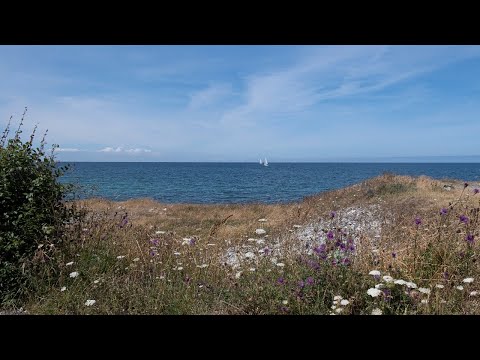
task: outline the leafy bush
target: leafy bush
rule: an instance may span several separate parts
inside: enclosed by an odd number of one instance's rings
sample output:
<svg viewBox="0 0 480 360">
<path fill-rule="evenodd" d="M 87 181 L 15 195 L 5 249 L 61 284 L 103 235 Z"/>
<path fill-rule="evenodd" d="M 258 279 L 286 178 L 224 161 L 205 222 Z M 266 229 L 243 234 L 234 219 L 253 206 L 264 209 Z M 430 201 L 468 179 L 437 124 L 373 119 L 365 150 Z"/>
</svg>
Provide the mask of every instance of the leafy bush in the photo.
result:
<svg viewBox="0 0 480 360">
<path fill-rule="evenodd" d="M 11 118 L 6 127 L 0 140 L 0 303 L 10 303 L 21 298 L 25 292 L 28 279 L 35 269 L 36 264 L 45 263 L 59 244 L 66 224 L 71 221 L 76 214 L 75 208 L 67 204 L 65 199 L 70 190 L 70 186 L 57 181 L 68 167 L 57 167 L 54 157 L 55 144 L 50 154 L 45 154 L 45 134 L 38 148 L 33 145 L 36 127 L 33 131 L 28 141 L 24 142 L 20 137 L 26 108 L 19 125 L 12 138 L 9 138 Z"/>
</svg>

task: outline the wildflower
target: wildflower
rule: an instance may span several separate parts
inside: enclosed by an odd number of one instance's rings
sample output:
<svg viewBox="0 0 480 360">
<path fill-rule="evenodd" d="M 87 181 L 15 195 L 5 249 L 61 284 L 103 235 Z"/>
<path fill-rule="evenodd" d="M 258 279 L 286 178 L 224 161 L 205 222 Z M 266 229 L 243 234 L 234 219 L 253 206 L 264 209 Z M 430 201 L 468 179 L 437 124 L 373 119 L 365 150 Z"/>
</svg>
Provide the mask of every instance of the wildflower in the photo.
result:
<svg viewBox="0 0 480 360">
<path fill-rule="evenodd" d="M 421 224 L 422 223 L 422 219 L 421 218 L 417 216 L 415 219 L 415 223 L 417 226 Z"/>
<path fill-rule="evenodd" d="M 74 262 L 72 261 L 70 262 L 69 262 L 65 264 L 66 266 L 70 266 L 74 264 Z"/>
<path fill-rule="evenodd" d="M 470 243 L 470 244 L 474 242 L 474 235 L 472 234 L 468 234 L 465 238 L 468 243 Z"/>
<path fill-rule="evenodd" d="M 371 315 L 382 315 L 383 313 L 381 309 L 377 308 L 376 308 L 372 310 Z"/>
<path fill-rule="evenodd" d="M 337 307 L 335 302 L 334 301 L 335 305 L 332 305 L 331 308 L 333 310 L 335 310 Z"/>
<path fill-rule="evenodd" d="M 67 289 L 65 286 L 63 286 L 60 291 L 63 292 Z"/>
<path fill-rule="evenodd" d="M 380 289 L 385 287 L 385 285 L 381 283 L 380 284 L 376 284 L 375 287 L 375 289 Z"/>
<path fill-rule="evenodd" d="M 95 304 L 96 302 L 96 300 L 86 300 L 85 305 L 86 306 L 91 306 Z"/>
<path fill-rule="evenodd" d="M 417 288 L 417 285 L 415 283 L 411 282 L 407 282 L 405 285 L 409 288 L 413 288 L 413 289 Z"/>
<path fill-rule="evenodd" d="M 341 313 L 344 309 L 342 308 L 338 308 L 334 311 L 337 313 Z"/>
<path fill-rule="evenodd" d="M 441 284 L 437 284 L 436 287 L 436 288 L 443 289 L 444 287 L 445 286 Z"/>
<path fill-rule="evenodd" d="M 336 216 L 336 212 L 334 211 L 333 210 L 330 214 L 330 218 L 332 219 Z"/>
<path fill-rule="evenodd" d="M 283 300 L 282 303 L 283 305 L 287 305 L 288 304 L 288 300 Z"/>
<path fill-rule="evenodd" d="M 178 267 L 177 268 L 178 272 L 179 271 L 183 270 L 183 268 L 184 267 L 180 266 Z"/>
<path fill-rule="evenodd" d="M 252 252 L 247 252 L 246 254 L 245 252 L 245 257 L 251 259 L 255 258 L 255 254 Z"/>
<path fill-rule="evenodd" d="M 426 299 L 422 299 L 421 302 L 423 304 L 428 304 L 428 300 Z"/>
<path fill-rule="evenodd" d="M 475 188 L 473 191 L 474 195 L 479 193 L 480 191 L 478 188 Z"/>
<path fill-rule="evenodd" d="M 249 271 L 254 272 L 257 270 L 254 268 L 250 268 Z"/>
<path fill-rule="evenodd" d="M 140 259 L 137 257 L 138 258 L 134 258 L 133 261 L 134 262 L 138 262 Z"/>
<path fill-rule="evenodd" d="M 235 278 L 238 279 L 241 277 L 242 271 L 238 271 L 235 275 Z"/>
<path fill-rule="evenodd" d="M 427 288 L 420 287 L 419 289 L 418 287 L 418 291 L 422 293 L 427 294 L 427 295 L 431 293 L 431 290 Z"/>
<path fill-rule="evenodd" d="M 279 278 L 277 281 L 278 284 L 283 285 L 285 282 L 284 278 Z"/>
<path fill-rule="evenodd" d="M 406 285 L 408 283 L 404 280 L 400 279 L 397 280 L 396 281 L 395 279 L 394 284 L 402 285 Z"/>
<path fill-rule="evenodd" d="M 380 271 L 376 270 L 373 270 L 369 272 L 369 275 L 375 276 L 379 276 L 381 275 Z"/>
<path fill-rule="evenodd" d="M 117 256 L 117 259 L 122 259 L 126 257 L 123 255 L 119 255 L 121 256 Z"/>
<path fill-rule="evenodd" d="M 265 222 L 268 220 L 264 218 L 262 218 L 257 220 L 260 222 Z"/>
<path fill-rule="evenodd" d="M 463 279 L 463 283 L 472 283 L 474 280 L 474 278 L 470 277 Z"/>
<path fill-rule="evenodd" d="M 469 184 L 466 182 L 464 184 L 464 188 L 468 187 Z"/>
<path fill-rule="evenodd" d="M 155 256 L 156 255 L 156 251 L 154 250 L 150 250 L 149 253 L 150 256 Z"/>
<path fill-rule="evenodd" d="M 390 283 L 394 281 L 393 277 L 386 275 L 387 276 L 383 276 L 383 280 L 388 283 Z"/>
<path fill-rule="evenodd" d="M 371 296 L 372 297 L 377 297 L 383 292 L 380 290 L 375 288 L 371 288 L 367 290 L 367 294 Z"/>
<path fill-rule="evenodd" d="M 346 306 L 350 303 L 349 300 L 344 299 L 340 301 L 340 305 L 345 306 Z"/>
<path fill-rule="evenodd" d="M 462 222 L 466 224 L 468 223 L 469 219 L 467 216 L 463 215 L 462 214 L 459 218 L 460 222 Z"/>
<path fill-rule="evenodd" d="M 95 284 L 98 284 L 99 282 L 98 278 L 96 281 L 95 279 L 93 283 Z"/>
<path fill-rule="evenodd" d="M 460 285 L 455 288 L 461 291 L 464 289 L 463 286 Z"/>
<path fill-rule="evenodd" d="M 447 300 L 446 302 L 443 298 L 441 301 L 440 299 L 440 303 L 444 303 L 443 304 L 447 303 Z"/>
<path fill-rule="evenodd" d="M 164 234 L 167 232 L 163 231 L 156 231 L 155 234 L 158 235 Z"/>
<path fill-rule="evenodd" d="M 334 237 L 334 233 L 331 231 L 330 230 L 327 234 L 327 238 L 330 240 L 332 240 Z"/>
<path fill-rule="evenodd" d="M 288 307 L 287 307 L 284 306 L 279 309 L 284 312 L 288 312 L 289 311 Z"/>
<path fill-rule="evenodd" d="M 150 241 L 154 246 L 158 246 L 159 242 L 159 240 L 157 239 L 151 239 Z"/>
<path fill-rule="evenodd" d="M 396 252 L 392 252 L 391 256 L 392 254 L 392 258 L 396 258 Z"/>
<path fill-rule="evenodd" d="M 68 275 L 72 278 L 74 278 L 78 277 L 79 273 L 80 272 L 76 272 L 76 271 L 71 273 Z"/>
<path fill-rule="evenodd" d="M 266 234 L 266 231 L 263 229 L 256 229 L 255 232 L 257 235 L 261 235 Z"/>
<path fill-rule="evenodd" d="M 276 263 L 276 266 L 280 267 L 284 267 L 286 265 L 283 263 Z"/>
<path fill-rule="evenodd" d="M 313 277 L 308 277 L 306 280 L 307 285 L 312 285 L 314 284 L 314 280 Z"/>
<path fill-rule="evenodd" d="M 471 293 L 470 291 L 470 296 L 477 296 L 478 295 L 478 291 L 472 291 Z"/>
<path fill-rule="evenodd" d="M 301 279 L 298 283 L 298 287 L 301 288 L 303 288 L 305 286 L 305 282 L 302 280 Z"/>
<path fill-rule="evenodd" d="M 326 246 L 327 245 L 323 244 L 318 247 L 316 247 L 313 249 L 315 253 L 320 254 L 325 252 L 326 250 Z"/>
<path fill-rule="evenodd" d="M 440 214 L 443 215 L 447 215 L 448 211 L 448 210 L 447 208 L 443 208 L 440 210 Z"/>
<path fill-rule="evenodd" d="M 195 267 L 200 268 L 204 268 L 208 267 L 208 264 L 201 264 L 203 265 L 198 265 Z"/>
</svg>

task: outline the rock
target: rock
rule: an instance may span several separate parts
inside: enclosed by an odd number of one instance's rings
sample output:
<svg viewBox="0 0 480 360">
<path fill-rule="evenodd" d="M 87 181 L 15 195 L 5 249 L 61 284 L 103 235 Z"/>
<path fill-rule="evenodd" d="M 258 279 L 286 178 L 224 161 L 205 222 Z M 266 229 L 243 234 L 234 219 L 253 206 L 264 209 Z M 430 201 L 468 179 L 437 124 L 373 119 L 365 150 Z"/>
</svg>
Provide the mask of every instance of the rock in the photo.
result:
<svg viewBox="0 0 480 360">
<path fill-rule="evenodd" d="M 454 186 L 451 184 L 446 184 L 443 186 L 444 190 L 448 191 L 452 191 L 450 190 L 454 189 Z"/>
</svg>

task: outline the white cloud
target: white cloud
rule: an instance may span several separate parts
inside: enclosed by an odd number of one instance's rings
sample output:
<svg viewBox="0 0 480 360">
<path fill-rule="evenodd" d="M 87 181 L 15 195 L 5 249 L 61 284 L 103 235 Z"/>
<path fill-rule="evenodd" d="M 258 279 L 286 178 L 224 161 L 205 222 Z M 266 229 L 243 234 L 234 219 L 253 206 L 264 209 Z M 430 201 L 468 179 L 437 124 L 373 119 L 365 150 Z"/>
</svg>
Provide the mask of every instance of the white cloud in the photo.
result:
<svg viewBox="0 0 480 360">
<path fill-rule="evenodd" d="M 124 150 L 120 147 L 115 148 L 111 147 L 106 147 L 98 151 L 103 152 L 121 152 Z"/>
<path fill-rule="evenodd" d="M 146 153 L 150 153 L 151 151 L 150 149 L 136 148 L 125 149 L 121 147 L 106 147 L 97 151 L 101 152 L 114 153 L 128 153 L 133 154 Z"/>
<path fill-rule="evenodd" d="M 231 84 L 215 84 L 209 86 L 206 88 L 197 92 L 192 95 L 190 100 L 189 107 L 194 109 L 203 107 L 214 104 L 229 95 L 232 91 Z"/>
<path fill-rule="evenodd" d="M 82 150 L 75 148 L 57 148 L 56 151 L 59 152 L 77 152 L 82 151 Z"/>
</svg>

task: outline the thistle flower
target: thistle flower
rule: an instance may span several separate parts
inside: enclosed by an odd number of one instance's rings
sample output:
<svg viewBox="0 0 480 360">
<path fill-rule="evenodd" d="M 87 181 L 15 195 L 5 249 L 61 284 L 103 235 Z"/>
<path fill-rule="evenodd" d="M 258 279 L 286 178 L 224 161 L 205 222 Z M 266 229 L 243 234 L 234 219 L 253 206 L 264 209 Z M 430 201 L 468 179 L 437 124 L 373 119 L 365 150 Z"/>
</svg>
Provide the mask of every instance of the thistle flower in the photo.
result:
<svg viewBox="0 0 480 360">
<path fill-rule="evenodd" d="M 277 281 L 278 284 L 283 285 L 285 284 L 285 282 L 284 278 L 279 278 Z"/>
<path fill-rule="evenodd" d="M 336 216 L 336 212 L 334 211 L 333 210 L 330 214 L 330 218 L 332 219 Z"/>
<path fill-rule="evenodd" d="M 422 220 L 418 215 L 415 219 L 415 224 L 418 226 L 422 224 Z"/>
<path fill-rule="evenodd" d="M 314 284 L 314 280 L 313 277 L 308 277 L 306 280 L 307 285 L 312 285 Z"/>
<path fill-rule="evenodd" d="M 468 243 L 472 244 L 474 241 L 474 235 L 472 234 L 467 234 L 467 236 L 465 238 Z"/>
<path fill-rule="evenodd" d="M 334 237 L 334 233 L 331 231 L 330 230 L 327 234 L 327 238 L 330 240 L 332 240 Z"/>
<path fill-rule="evenodd" d="M 479 193 L 480 191 L 478 188 L 475 188 L 473 191 L 474 195 Z"/>
<path fill-rule="evenodd" d="M 470 277 L 463 279 L 463 283 L 472 283 L 474 280 L 474 278 Z"/>
<path fill-rule="evenodd" d="M 303 288 L 305 286 L 305 282 L 302 280 L 301 279 L 298 283 L 298 287 L 301 288 Z"/>
<path fill-rule="evenodd" d="M 96 300 L 91 299 L 93 300 L 86 300 L 85 305 L 86 306 L 91 306 L 95 304 L 96 302 Z"/>
<path fill-rule="evenodd" d="M 443 208 L 440 210 L 440 214 L 442 215 L 446 215 L 448 214 L 448 210 L 447 208 Z"/>
<path fill-rule="evenodd" d="M 463 215 L 462 214 L 459 218 L 460 222 L 462 222 L 466 224 L 469 222 L 469 218 L 467 216 Z"/>
<path fill-rule="evenodd" d="M 75 278 L 79 276 L 79 272 L 75 272 L 77 271 L 70 273 L 69 275 L 71 278 Z"/>
<path fill-rule="evenodd" d="M 396 254 L 397 256 L 396 252 L 392 252 L 391 256 L 392 254 L 392 258 L 396 258 Z"/>
<path fill-rule="evenodd" d="M 377 308 L 376 308 L 372 310 L 371 315 L 382 315 L 383 313 L 381 309 Z"/>
<path fill-rule="evenodd" d="M 378 297 L 381 293 L 382 295 L 382 291 L 378 289 L 374 288 L 370 288 L 367 290 L 367 294 L 371 296 L 372 297 Z"/>
<path fill-rule="evenodd" d="M 159 242 L 159 240 L 157 239 L 150 239 L 150 244 L 151 242 L 154 246 L 158 246 Z"/>
</svg>

